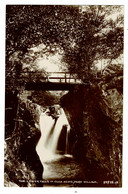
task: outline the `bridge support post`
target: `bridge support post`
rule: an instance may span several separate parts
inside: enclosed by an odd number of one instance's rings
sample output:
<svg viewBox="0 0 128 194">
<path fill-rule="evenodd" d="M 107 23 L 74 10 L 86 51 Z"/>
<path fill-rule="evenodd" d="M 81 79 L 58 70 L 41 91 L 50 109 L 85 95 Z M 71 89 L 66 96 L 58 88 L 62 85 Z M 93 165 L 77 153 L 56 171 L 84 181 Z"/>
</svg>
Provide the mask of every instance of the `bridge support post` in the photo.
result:
<svg viewBox="0 0 128 194">
<path fill-rule="evenodd" d="M 66 72 L 65 75 L 65 84 L 67 82 L 66 77 L 67 79 L 66 74 Z"/>
</svg>

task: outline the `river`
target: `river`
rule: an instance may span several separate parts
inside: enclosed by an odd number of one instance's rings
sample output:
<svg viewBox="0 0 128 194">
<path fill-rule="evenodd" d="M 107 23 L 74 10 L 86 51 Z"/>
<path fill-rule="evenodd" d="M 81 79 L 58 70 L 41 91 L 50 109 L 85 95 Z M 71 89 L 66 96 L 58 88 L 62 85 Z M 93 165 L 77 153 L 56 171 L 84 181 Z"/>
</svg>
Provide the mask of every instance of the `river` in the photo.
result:
<svg viewBox="0 0 128 194">
<path fill-rule="evenodd" d="M 40 118 L 40 123 L 41 137 L 37 145 L 36 150 L 38 154 L 44 168 L 44 171 L 42 176 L 43 180 L 43 186 L 46 187 L 54 186 L 69 187 L 77 187 L 84 186 L 91 183 L 86 180 L 85 174 L 86 174 L 83 170 L 83 166 L 75 160 L 73 156 L 71 155 L 70 154 L 68 144 L 69 146 L 69 140 L 70 126 L 65 113 L 63 109 L 58 105 L 52 107 L 48 107 L 45 111 L 41 113 Z"/>
</svg>

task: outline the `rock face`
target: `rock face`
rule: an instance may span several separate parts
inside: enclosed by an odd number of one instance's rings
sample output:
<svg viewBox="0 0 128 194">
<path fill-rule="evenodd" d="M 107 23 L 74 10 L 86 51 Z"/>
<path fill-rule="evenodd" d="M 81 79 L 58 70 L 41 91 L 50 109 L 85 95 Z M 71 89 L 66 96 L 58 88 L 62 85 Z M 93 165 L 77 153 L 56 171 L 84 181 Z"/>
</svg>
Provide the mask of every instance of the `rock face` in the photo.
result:
<svg viewBox="0 0 128 194">
<path fill-rule="evenodd" d="M 40 137 L 40 131 L 38 127 L 38 107 L 36 104 L 32 104 L 30 100 L 22 101 L 24 100 L 19 98 L 18 101 L 18 107 L 16 111 L 15 110 L 16 113 L 13 118 L 14 121 L 15 119 L 15 128 L 14 126 L 10 129 L 12 130 L 7 130 L 5 140 L 5 163 L 4 161 L 5 167 L 5 186 L 8 187 L 16 186 L 25 187 L 35 187 L 42 186 L 42 183 L 39 181 L 42 180 L 43 167 L 35 150 L 36 145 Z M 6 125 L 11 122 L 9 121 L 6 116 Z M 13 100 L 12 104 L 16 103 Z M 16 97 L 12 99 L 14 100 L 16 98 Z"/>
<path fill-rule="evenodd" d="M 72 91 L 61 97 L 61 105 L 64 109 L 67 115 L 71 127 L 70 138 L 70 152 L 81 164 L 87 180 L 93 181 L 93 180 L 98 182 L 98 186 L 120 187 L 122 183 L 122 133 L 123 111 L 123 66 L 108 66 L 104 71 L 101 79 L 91 83 L 91 85 L 83 87 L 78 86 Z M 39 107 L 36 103 L 32 103 L 30 100 L 23 98 L 17 98 L 17 93 L 6 93 L 6 121 L 5 125 L 6 129 L 5 138 L 5 187 L 14 187 L 18 186 L 23 187 L 33 187 L 42 186 L 42 183 L 38 180 L 42 180 L 43 167 L 35 150 L 35 148 L 40 137 L 39 122 Z"/>
<path fill-rule="evenodd" d="M 62 97 L 61 101 L 62 105 L 67 112 L 69 116 L 72 134 L 71 143 L 71 151 L 75 157 L 83 163 L 84 169 L 86 174 L 90 180 L 97 180 L 100 186 L 111 186 L 115 187 L 117 186 L 121 186 L 122 178 L 122 132 L 123 110 L 123 97 L 122 90 L 123 92 L 122 77 L 122 68 L 116 68 L 112 71 L 108 66 L 108 71 L 104 72 L 104 75 L 101 80 L 96 83 L 92 83 L 90 87 L 79 88 L 74 91 L 69 92 L 68 94 Z M 116 69 L 119 71 L 117 73 Z"/>
</svg>

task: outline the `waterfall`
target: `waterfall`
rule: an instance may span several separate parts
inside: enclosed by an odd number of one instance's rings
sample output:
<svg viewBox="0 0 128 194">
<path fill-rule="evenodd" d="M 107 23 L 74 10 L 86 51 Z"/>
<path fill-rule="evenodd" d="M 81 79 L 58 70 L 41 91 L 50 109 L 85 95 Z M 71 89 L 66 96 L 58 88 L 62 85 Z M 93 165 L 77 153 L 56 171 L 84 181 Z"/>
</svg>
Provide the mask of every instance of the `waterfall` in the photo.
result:
<svg viewBox="0 0 128 194">
<path fill-rule="evenodd" d="M 58 145 L 62 130 L 66 130 L 66 136 L 61 138 L 65 138 L 65 147 L 63 155 L 68 154 L 69 148 L 69 140 L 70 126 L 65 113 L 63 109 L 59 105 L 55 105 L 57 106 L 47 108 L 47 110 L 46 111 L 41 113 L 40 118 L 40 123 L 41 137 L 37 145 L 36 150 L 39 156 L 42 163 L 45 161 L 54 159 L 54 158 L 62 156 L 61 150 L 59 150 L 58 149 Z M 60 153 L 58 152 L 60 151 Z"/>
<path fill-rule="evenodd" d="M 70 154 L 69 153 L 69 138 L 70 130 L 70 126 L 67 126 L 66 140 L 65 154 L 66 155 Z"/>
</svg>

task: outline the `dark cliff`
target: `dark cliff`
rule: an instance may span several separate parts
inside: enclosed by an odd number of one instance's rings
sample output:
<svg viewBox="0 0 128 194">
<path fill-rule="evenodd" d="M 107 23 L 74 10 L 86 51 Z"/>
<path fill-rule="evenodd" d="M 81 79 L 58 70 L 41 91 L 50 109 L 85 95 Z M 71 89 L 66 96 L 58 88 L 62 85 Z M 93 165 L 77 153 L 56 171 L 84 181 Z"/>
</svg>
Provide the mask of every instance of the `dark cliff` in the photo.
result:
<svg viewBox="0 0 128 194">
<path fill-rule="evenodd" d="M 61 98 L 60 102 L 66 113 L 71 126 L 70 139 L 70 152 L 81 164 L 88 180 L 92 181 L 93 180 L 99 182 L 98 186 L 121 186 L 122 182 L 122 133 L 123 111 L 123 74 L 122 67 L 111 67 L 106 68 L 103 74 L 102 79 L 93 81 L 87 86 L 79 86 L 62 97 Z M 43 167 L 37 154 L 35 148 L 40 137 L 39 122 L 40 109 L 38 104 L 44 105 L 53 104 L 56 102 L 56 98 L 50 97 L 50 103 L 49 100 L 49 94 L 42 96 L 42 93 L 34 96 L 30 95 L 29 100 L 16 92 L 14 93 L 10 92 L 6 92 L 5 117 L 5 186 L 35 187 L 42 186 L 41 180 L 42 180 Z M 59 96 L 57 102 L 59 101 Z"/>
<path fill-rule="evenodd" d="M 77 87 L 75 91 L 71 91 L 67 94 L 61 98 L 61 103 L 68 115 L 71 127 L 71 135 L 72 133 L 70 149 L 73 155 L 83 164 L 85 172 L 89 180 L 97 180 L 100 186 L 121 186 L 122 178 L 122 133 L 123 111 L 123 81 L 122 68 L 118 69 L 118 72 L 116 68 L 112 71 L 109 66 L 104 73 L 103 77 L 100 81 L 91 83 L 89 87 L 78 88 Z"/>
<path fill-rule="evenodd" d="M 40 131 L 38 127 L 38 106 L 35 104 L 31 103 L 31 101 L 27 100 L 20 99 L 17 95 L 17 94 L 8 93 L 8 96 L 6 93 L 6 98 L 9 102 L 13 102 L 11 103 L 6 103 L 6 116 L 7 114 L 5 121 L 6 126 L 5 141 L 5 163 L 4 161 L 5 167 L 5 181 L 4 185 L 7 187 L 17 186 L 24 187 L 35 187 L 42 186 L 42 183 L 39 181 L 42 180 L 43 167 L 36 152 L 35 148 L 38 141 L 40 137 Z M 12 96 L 11 100 L 10 96 Z"/>
</svg>

